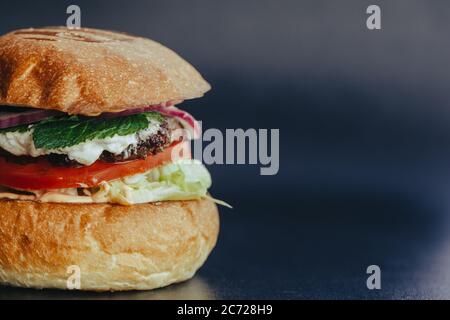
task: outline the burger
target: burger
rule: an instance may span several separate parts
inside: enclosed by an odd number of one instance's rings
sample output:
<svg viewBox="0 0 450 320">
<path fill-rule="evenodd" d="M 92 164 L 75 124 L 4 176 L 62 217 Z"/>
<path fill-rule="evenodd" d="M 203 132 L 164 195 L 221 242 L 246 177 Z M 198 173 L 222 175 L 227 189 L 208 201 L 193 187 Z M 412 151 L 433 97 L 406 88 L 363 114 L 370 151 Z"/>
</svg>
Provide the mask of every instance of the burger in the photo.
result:
<svg viewBox="0 0 450 320">
<path fill-rule="evenodd" d="M 148 290 L 190 279 L 203 264 L 216 243 L 219 229 L 219 218 L 215 200 L 207 193 L 212 181 L 208 172 L 201 163 L 190 158 L 189 140 L 199 135 L 196 119 L 176 106 L 183 101 L 203 96 L 211 87 L 192 66 L 171 50 L 152 40 L 115 32 L 84 28 L 45 27 L 47 28 L 17 30 L 0 37 L 0 283 L 20 287 L 67 289 L 69 277 L 77 276 L 80 284 L 75 289 L 101 291 L 132 290 Z"/>
</svg>

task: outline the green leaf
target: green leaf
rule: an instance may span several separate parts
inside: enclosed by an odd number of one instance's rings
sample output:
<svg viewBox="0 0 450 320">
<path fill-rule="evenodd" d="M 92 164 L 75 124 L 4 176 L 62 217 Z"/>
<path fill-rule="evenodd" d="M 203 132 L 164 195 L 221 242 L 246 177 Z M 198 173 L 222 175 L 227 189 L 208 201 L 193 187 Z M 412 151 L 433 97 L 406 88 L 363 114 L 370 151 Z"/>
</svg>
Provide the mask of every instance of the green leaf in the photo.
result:
<svg viewBox="0 0 450 320">
<path fill-rule="evenodd" d="M 19 125 L 19 126 L 8 128 L 0 129 L 0 134 L 11 132 L 16 132 L 23 133 L 29 130 L 29 126 L 31 125 Z"/>
<path fill-rule="evenodd" d="M 129 135 L 148 128 L 151 119 L 161 123 L 164 119 L 163 115 L 153 112 L 146 113 L 114 118 L 92 118 L 86 117 L 70 116 L 59 118 L 48 119 L 35 125 L 33 136 L 34 144 L 37 149 L 59 149 L 74 146 L 87 141 L 110 138 L 116 135 L 123 136 Z"/>
</svg>

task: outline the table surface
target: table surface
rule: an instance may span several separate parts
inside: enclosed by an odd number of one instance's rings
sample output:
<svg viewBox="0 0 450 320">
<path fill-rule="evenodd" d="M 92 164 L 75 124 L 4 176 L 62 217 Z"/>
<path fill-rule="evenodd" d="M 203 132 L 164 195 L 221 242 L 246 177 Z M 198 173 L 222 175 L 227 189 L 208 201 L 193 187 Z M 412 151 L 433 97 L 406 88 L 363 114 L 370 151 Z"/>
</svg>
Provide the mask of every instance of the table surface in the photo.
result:
<svg viewBox="0 0 450 320">
<path fill-rule="evenodd" d="M 0 288 L 0 299 L 229 299 L 373 299 L 450 298 L 450 238 L 447 231 L 449 223 L 444 206 L 438 208 L 435 202 L 428 205 L 412 196 L 397 194 L 394 198 L 390 192 L 352 193 L 340 190 L 327 195 L 322 193 L 292 196 L 259 205 L 255 198 L 232 210 L 221 208 L 222 229 L 218 245 L 204 266 L 191 281 L 148 292 L 106 293 L 81 293 L 52 290 L 39 290 L 8 288 Z M 380 265 L 382 290 L 368 290 L 366 286 L 366 267 L 373 264 Z"/>
</svg>

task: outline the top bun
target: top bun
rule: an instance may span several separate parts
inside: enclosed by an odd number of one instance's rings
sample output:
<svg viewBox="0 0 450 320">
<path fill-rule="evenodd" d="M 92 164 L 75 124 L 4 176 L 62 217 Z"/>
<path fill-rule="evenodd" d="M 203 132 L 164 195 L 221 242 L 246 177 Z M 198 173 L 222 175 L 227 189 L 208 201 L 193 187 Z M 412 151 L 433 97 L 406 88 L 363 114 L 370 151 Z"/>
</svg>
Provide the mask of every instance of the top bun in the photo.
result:
<svg viewBox="0 0 450 320">
<path fill-rule="evenodd" d="M 47 28 L 17 30 L 0 37 L 0 104 L 57 110 L 71 114 L 77 114 L 93 116 L 106 112 L 118 112 L 147 105 L 162 104 L 200 97 L 210 89 L 209 85 L 193 67 L 171 50 L 152 40 L 109 31 L 85 28 L 79 29 L 70 29 L 63 27 L 45 27 Z"/>
</svg>

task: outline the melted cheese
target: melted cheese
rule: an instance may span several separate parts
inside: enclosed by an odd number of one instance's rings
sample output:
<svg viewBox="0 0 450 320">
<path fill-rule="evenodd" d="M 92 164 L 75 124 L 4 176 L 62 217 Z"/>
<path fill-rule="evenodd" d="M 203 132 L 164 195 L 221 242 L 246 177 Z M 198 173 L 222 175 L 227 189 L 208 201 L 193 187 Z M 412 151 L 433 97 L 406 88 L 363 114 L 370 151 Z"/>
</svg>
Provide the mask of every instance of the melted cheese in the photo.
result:
<svg viewBox="0 0 450 320">
<path fill-rule="evenodd" d="M 0 147 L 12 154 L 18 156 L 27 156 L 36 157 L 51 154 L 63 154 L 68 156 L 68 158 L 84 165 L 91 165 L 100 158 L 101 154 L 105 151 L 118 155 L 125 151 L 129 146 L 135 146 L 141 140 L 146 140 L 149 136 L 157 133 L 160 127 L 159 121 L 150 121 L 148 128 L 137 133 L 125 136 L 120 136 L 116 135 L 112 137 L 103 139 L 97 139 L 79 144 L 71 147 L 58 149 L 36 149 L 33 140 L 33 129 L 25 132 L 8 132 L 0 134 Z"/>
</svg>

